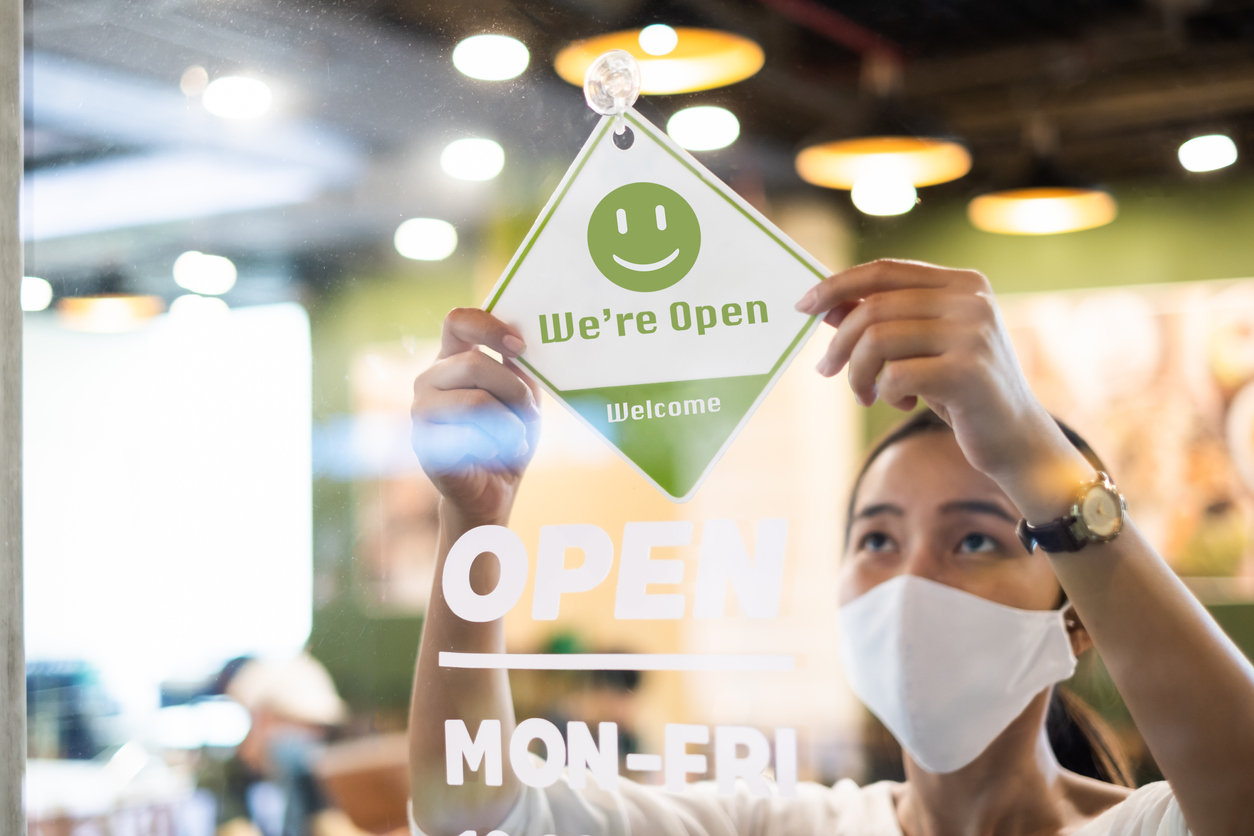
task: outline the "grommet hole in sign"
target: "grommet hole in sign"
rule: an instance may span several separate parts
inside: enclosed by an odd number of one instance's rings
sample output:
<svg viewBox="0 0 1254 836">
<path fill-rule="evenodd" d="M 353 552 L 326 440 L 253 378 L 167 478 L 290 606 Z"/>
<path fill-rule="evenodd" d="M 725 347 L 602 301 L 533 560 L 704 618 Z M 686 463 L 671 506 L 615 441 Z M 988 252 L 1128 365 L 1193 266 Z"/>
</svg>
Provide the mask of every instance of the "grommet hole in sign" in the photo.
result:
<svg viewBox="0 0 1254 836">
<path fill-rule="evenodd" d="M 629 149 L 632 145 L 635 139 L 634 134 L 630 128 L 624 125 L 621 131 L 612 134 L 614 144 L 620 149 L 625 150 Z"/>
</svg>

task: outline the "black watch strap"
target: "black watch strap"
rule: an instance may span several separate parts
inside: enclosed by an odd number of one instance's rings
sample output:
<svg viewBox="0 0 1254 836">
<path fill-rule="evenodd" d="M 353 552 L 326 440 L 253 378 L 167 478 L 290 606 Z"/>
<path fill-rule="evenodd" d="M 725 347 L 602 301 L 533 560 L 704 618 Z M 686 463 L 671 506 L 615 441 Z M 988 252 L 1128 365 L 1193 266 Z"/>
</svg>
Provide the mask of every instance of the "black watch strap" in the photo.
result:
<svg viewBox="0 0 1254 836">
<path fill-rule="evenodd" d="M 1034 526 L 1027 523 L 1026 519 L 1021 518 L 1016 528 L 1016 533 L 1026 549 L 1031 553 L 1036 546 L 1049 553 L 1074 552 L 1081 550 L 1088 544 L 1087 540 L 1077 539 L 1073 532 L 1076 516 L 1065 516 L 1040 526 Z"/>
</svg>

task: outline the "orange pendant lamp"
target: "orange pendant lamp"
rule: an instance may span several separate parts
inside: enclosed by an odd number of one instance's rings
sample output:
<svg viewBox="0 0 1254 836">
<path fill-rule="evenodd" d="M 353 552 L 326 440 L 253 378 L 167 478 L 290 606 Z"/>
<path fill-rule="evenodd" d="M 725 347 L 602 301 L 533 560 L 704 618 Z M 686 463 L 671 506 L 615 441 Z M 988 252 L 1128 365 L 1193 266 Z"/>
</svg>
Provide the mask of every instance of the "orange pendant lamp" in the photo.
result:
<svg viewBox="0 0 1254 836">
<path fill-rule="evenodd" d="M 619 49 L 629 52 L 639 62 L 641 74 L 641 94 L 679 94 L 723 87 L 751 77 L 763 67 L 764 53 L 760 46 L 749 38 L 723 31 L 689 27 L 671 27 L 664 24 L 655 24 L 639 29 L 619 31 L 573 42 L 559 52 L 554 63 L 558 75 L 571 84 L 582 86 L 587 69 L 598 56 L 610 50 Z"/>
</svg>

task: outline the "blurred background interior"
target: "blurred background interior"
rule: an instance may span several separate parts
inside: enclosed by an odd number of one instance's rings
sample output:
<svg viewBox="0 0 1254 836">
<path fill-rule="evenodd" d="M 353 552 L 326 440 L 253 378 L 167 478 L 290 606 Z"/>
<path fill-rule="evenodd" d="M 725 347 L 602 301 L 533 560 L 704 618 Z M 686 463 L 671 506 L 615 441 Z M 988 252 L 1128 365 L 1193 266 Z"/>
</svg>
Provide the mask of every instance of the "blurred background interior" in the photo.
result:
<svg viewBox="0 0 1254 836">
<path fill-rule="evenodd" d="M 595 123 L 578 86 L 588 60 L 610 47 L 629 49 L 645 66 L 640 110 L 832 270 L 880 256 L 912 258 L 984 270 L 999 293 L 1023 364 L 1044 403 L 1087 435 L 1109 463 L 1139 523 L 1246 653 L 1254 652 L 1254 287 L 1254 3 L 1249 0 L 889 0 L 459 0 L 310 0 L 27 0 L 25 79 L 25 481 L 29 755 L 27 798 L 33 834 L 278 835 L 388 833 L 404 826 L 406 714 L 417 642 L 433 577 L 436 496 L 409 447 L 411 380 L 435 355 L 441 320 L 451 306 L 480 304 Z M 567 600 L 559 622 L 531 622 L 527 595 L 506 622 L 513 651 L 791 652 L 803 663 L 791 674 L 515 673 L 517 715 L 619 722 L 626 751 L 659 752 L 664 722 L 798 727 L 802 778 L 871 780 L 900 774 L 900 751 L 849 694 L 836 661 L 835 579 L 847 482 L 866 444 L 895 418 L 890 409 L 857 409 L 847 391 L 812 374 L 817 337 L 763 405 L 691 503 L 672 505 L 562 409 L 545 403 L 546 430 L 512 525 L 534 553 L 541 524 L 596 523 L 616 538 L 625 521 L 736 518 L 748 539 L 756 519 L 787 516 L 791 527 L 782 611 L 776 620 L 617 622 L 607 618 L 613 583 Z M 1095 655 L 1070 683 L 1116 727 L 1143 782 L 1159 775 Z"/>
</svg>

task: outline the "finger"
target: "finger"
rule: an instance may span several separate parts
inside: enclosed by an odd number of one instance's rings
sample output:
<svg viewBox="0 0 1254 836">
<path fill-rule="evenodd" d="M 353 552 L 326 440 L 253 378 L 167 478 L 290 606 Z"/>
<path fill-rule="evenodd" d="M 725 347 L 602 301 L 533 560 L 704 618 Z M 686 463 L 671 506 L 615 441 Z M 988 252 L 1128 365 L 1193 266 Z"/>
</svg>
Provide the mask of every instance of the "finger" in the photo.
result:
<svg viewBox="0 0 1254 836">
<path fill-rule="evenodd" d="M 541 391 L 539 384 L 535 379 L 518 364 L 507 357 L 504 361 L 505 367 L 518 376 L 528 387 L 532 393 L 534 402 L 538 405 Z"/>
<path fill-rule="evenodd" d="M 855 302 L 875 293 L 912 288 L 943 287 L 957 281 L 969 283 L 973 288 L 985 279 L 974 271 L 956 270 L 918 262 L 883 259 L 853 267 L 835 275 L 809 290 L 797 304 L 797 310 L 814 315 L 830 310 L 844 303 Z"/>
<path fill-rule="evenodd" d="M 922 357 L 940 356 L 950 344 L 950 331 L 937 320 L 899 320 L 875 324 L 866 329 L 852 352 L 849 363 L 849 383 L 859 403 L 868 406 L 875 401 L 878 394 L 876 380 L 886 362 Z"/>
<path fill-rule="evenodd" d="M 916 357 L 890 361 L 886 363 L 877 383 L 879 395 L 886 403 L 903 408 L 913 408 L 919 398 L 930 401 L 935 406 L 938 400 L 937 396 L 944 394 L 952 367 L 948 357 L 941 356 L 929 357 Z M 898 404 L 910 404 L 907 407 Z"/>
<path fill-rule="evenodd" d="M 486 311 L 476 308 L 455 308 L 446 316 L 442 329 L 440 358 L 445 358 L 480 345 L 486 346 L 505 356 L 515 356 L 522 353 L 526 347 L 518 332 Z"/>
<path fill-rule="evenodd" d="M 488 393 L 517 413 L 525 420 L 536 420 L 539 416 L 538 406 L 531 388 L 516 372 L 480 351 L 474 350 L 463 352 L 435 363 L 415 381 L 415 400 L 424 387 L 445 391 L 464 389 L 477 389 Z"/>
<path fill-rule="evenodd" d="M 826 313 L 823 321 L 835 328 L 839 327 L 850 312 L 856 307 L 858 303 L 854 302 L 839 304 Z"/>
<path fill-rule="evenodd" d="M 857 304 L 843 320 L 818 366 L 818 371 L 828 377 L 836 373 L 848 362 L 851 353 L 867 328 L 875 324 L 896 320 L 923 320 L 940 318 L 946 311 L 946 304 L 953 296 L 942 290 L 930 289 L 911 289 L 873 294 Z"/>
<path fill-rule="evenodd" d="M 413 412 L 415 423 L 444 424 L 467 424 L 475 426 L 492 438 L 507 454 L 516 455 L 527 446 L 527 425 L 519 416 L 490 394 L 477 389 L 457 389 L 449 391 L 434 390 L 429 396 L 416 403 Z"/>
<path fill-rule="evenodd" d="M 474 426 L 461 424 L 438 424 L 416 423 L 412 437 L 413 447 L 425 471 L 431 474 L 446 474 L 473 464 L 492 461 L 498 457 L 499 448 L 492 438 Z"/>
</svg>

